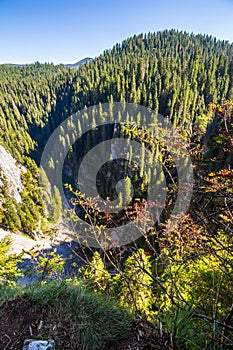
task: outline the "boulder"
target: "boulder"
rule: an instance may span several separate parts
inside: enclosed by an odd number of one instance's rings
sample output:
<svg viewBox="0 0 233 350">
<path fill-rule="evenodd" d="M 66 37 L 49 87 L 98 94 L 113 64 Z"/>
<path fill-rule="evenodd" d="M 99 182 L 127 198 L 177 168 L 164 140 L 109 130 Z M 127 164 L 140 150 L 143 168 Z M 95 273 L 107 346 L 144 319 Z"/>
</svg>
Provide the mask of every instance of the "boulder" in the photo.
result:
<svg viewBox="0 0 233 350">
<path fill-rule="evenodd" d="M 51 340 L 38 340 L 28 339 L 24 341 L 23 349 L 21 350 L 55 350 L 55 344 L 54 340 L 50 339 Z"/>
</svg>

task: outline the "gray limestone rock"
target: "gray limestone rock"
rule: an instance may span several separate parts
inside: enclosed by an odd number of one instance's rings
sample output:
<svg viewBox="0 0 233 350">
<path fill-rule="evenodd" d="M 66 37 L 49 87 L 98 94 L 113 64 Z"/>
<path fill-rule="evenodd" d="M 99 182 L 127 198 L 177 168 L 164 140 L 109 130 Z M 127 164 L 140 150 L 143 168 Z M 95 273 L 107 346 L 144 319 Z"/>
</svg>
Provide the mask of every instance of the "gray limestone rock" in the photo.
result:
<svg viewBox="0 0 233 350">
<path fill-rule="evenodd" d="M 55 350 L 55 344 L 54 340 L 50 339 L 51 340 L 38 340 L 28 339 L 24 341 L 23 349 L 21 350 Z"/>
<path fill-rule="evenodd" d="M 0 146 L 0 175 L 1 173 L 0 180 L 0 187 L 5 186 L 4 182 L 2 178 L 3 177 L 6 182 L 6 188 L 9 196 L 13 198 L 14 198 L 17 203 L 21 203 L 22 201 L 20 193 L 23 189 L 23 185 L 21 179 L 22 172 L 26 170 L 23 166 L 17 163 L 16 159 L 14 159 L 10 153 L 1 145 Z"/>
</svg>

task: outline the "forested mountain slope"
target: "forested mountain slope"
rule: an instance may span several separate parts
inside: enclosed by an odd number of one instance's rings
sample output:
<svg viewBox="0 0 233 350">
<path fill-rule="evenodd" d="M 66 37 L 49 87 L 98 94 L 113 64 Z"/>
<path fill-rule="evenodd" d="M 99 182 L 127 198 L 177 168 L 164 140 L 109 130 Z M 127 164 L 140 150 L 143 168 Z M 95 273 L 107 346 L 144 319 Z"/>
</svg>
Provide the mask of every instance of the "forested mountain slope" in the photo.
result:
<svg viewBox="0 0 233 350">
<path fill-rule="evenodd" d="M 209 36 L 196 35 L 171 30 L 156 33 L 136 36 L 126 40 L 122 44 L 118 44 L 92 61 L 83 65 L 77 70 L 72 70 L 62 65 L 58 66 L 37 63 L 18 67 L 4 65 L 0 66 L 0 142 L 15 158 L 28 168 L 32 173 L 37 171 L 30 158 L 39 163 L 41 154 L 48 138 L 56 127 L 66 118 L 75 112 L 89 106 L 110 101 L 125 101 L 140 104 L 151 108 L 165 116 L 169 116 L 174 125 L 180 128 L 188 140 L 195 139 L 195 135 L 204 135 L 209 122 L 213 117 L 213 113 L 207 109 L 210 102 L 220 102 L 233 97 L 233 45 L 223 41 L 219 41 Z"/>
<path fill-rule="evenodd" d="M 74 112 L 88 106 L 111 100 L 137 103 L 151 108 L 165 116 L 169 115 L 175 126 L 180 125 L 189 130 L 193 129 L 205 128 L 207 121 L 207 107 L 210 102 L 219 102 L 233 97 L 233 45 L 223 41 L 217 41 L 213 37 L 198 35 L 191 35 L 173 30 L 153 34 L 141 35 L 125 40 L 122 44 L 118 44 L 99 57 L 75 70 L 68 69 L 63 66 L 54 66 L 50 64 L 38 64 L 19 67 L 0 66 L 0 85 L 1 99 L 0 103 L 1 127 L 1 140 L 17 159 L 21 159 L 23 155 L 29 155 L 31 151 L 37 148 L 36 142 L 42 147 L 45 141 L 60 121 Z"/>
<path fill-rule="evenodd" d="M 138 141 L 144 151 L 147 147 L 155 156 L 158 149 L 166 180 L 166 203 L 160 219 L 144 236 L 126 247 L 88 251 L 80 245 L 79 258 L 87 264 L 79 270 L 78 283 L 82 283 L 97 296 L 101 294 L 109 296 L 136 315 L 144 315 L 159 325 L 161 334 L 163 325 L 168 329 L 180 349 L 226 349 L 233 345 L 232 333 L 233 327 L 232 279 L 233 265 L 232 219 L 233 195 L 232 185 L 233 168 L 233 44 L 207 36 L 167 30 L 161 32 L 135 36 L 118 44 L 95 59 L 82 65 L 77 69 L 71 69 L 63 65 L 43 64 L 16 66 L 0 65 L 0 143 L 18 162 L 17 166 L 22 169 L 20 195 L 22 200 L 17 202 L 6 190 L 6 186 L 0 186 L 0 225 L 5 229 L 24 232 L 32 236 L 39 231 L 46 231 L 49 223 L 54 223 L 59 218 L 61 202 L 58 189 L 45 182 L 53 213 L 49 217 L 39 189 L 39 164 L 47 140 L 60 123 L 74 113 L 97 104 L 100 111 L 104 102 L 129 102 L 147 107 L 168 118 L 178 130 L 192 160 L 194 173 L 192 198 L 187 213 L 183 215 L 178 226 L 168 232 L 165 227 L 177 196 L 179 181 L 175 167 L 167 148 L 145 129 L 122 123 L 120 131 L 123 135 Z M 112 215 L 108 212 L 97 214 L 92 204 L 89 219 L 98 219 L 99 226 L 117 227 L 123 225 L 137 214 L 142 214 L 149 177 L 155 176 L 115 162 L 113 167 L 116 181 L 120 180 L 119 174 L 129 172 L 136 187 L 136 195 L 121 213 L 121 217 Z M 67 178 L 78 164 L 77 148 L 81 149 L 82 156 L 104 136 L 112 131 L 111 126 L 105 130 L 97 127 L 72 146 L 69 135 L 59 134 L 60 144 L 68 146 L 71 150 L 66 163 Z M 49 279 L 57 262 L 55 253 L 46 261 L 42 259 L 37 269 Z M 5 261 L 10 242 L 1 242 L 0 247 L 3 253 L 0 262 L 0 271 L 6 279 Z M 98 175 L 104 184 L 102 190 L 107 190 L 105 174 L 110 170 L 105 166 Z M 52 295 L 64 296 L 55 283 L 51 285 Z M 75 193 L 76 199 L 84 208 L 90 204 Z M 50 159 L 50 164 L 53 169 L 55 159 Z M 87 336 L 86 327 L 80 331 Z M 13 276 L 17 269 L 13 263 Z M 115 195 L 110 187 L 110 197 Z M 4 178 L 0 178 L 0 184 L 5 182 Z M 41 295 L 46 294 L 46 286 Z M 91 333 L 89 340 L 94 341 Z"/>
</svg>

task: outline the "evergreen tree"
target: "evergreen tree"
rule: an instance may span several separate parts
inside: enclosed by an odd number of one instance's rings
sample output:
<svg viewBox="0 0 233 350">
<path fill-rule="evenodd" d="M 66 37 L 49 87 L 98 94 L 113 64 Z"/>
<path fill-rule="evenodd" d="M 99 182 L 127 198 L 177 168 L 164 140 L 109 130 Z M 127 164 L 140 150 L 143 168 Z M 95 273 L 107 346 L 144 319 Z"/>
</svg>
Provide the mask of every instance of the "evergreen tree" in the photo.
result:
<svg viewBox="0 0 233 350">
<path fill-rule="evenodd" d="M 52 222 L 57 223 L 60 218 L 61 218 L 62 210 L 62 200 L 59 189 L 55 186 L 54 185 L 53 192 L 51 198 L 51 218 Z"/>
</svg>

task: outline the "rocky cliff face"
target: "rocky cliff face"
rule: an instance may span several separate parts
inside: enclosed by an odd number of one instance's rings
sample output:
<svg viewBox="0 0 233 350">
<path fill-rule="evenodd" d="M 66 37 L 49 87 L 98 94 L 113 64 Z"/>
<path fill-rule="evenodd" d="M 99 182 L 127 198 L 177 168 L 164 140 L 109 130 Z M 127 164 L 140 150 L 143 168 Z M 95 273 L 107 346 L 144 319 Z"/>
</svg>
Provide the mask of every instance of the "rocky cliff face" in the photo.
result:
<svg viewBox="0 0 233 350">
<path fill-rule="evenodd" d="M 16 202 L 20 203 L 22 200 L 20 194 L 23 188 L 23 185 L 21 179 L 21 175 L 24 170 L 27 170 L 22 166 L 17 164 L 17 162 L 12 156 L 4 147 L 0 145 L 0 187 L 5 186 L 7 190 L 8 195 L 13 198 L 14 198 Z"/>
</svg>

